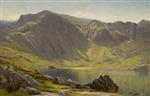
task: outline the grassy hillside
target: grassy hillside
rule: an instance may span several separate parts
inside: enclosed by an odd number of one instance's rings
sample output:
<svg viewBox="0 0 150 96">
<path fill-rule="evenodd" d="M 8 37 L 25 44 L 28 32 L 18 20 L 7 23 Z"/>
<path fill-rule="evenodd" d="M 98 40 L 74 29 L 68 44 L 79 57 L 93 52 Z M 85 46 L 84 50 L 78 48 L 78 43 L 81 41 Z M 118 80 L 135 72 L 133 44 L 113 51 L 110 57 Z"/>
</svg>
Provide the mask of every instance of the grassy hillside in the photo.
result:
<svg viewBox="0 0 150 96">
<path fill-rule="evenodd" d="M 21 51 L 16 50 L 18 49 L 8 47 L 0 46 L 0 66 L 5 66 L 10 65 L 26 70 L 30 70 L 32 71 L 36 69 L 44 68 L 48 68 L 48 66 L 53 65 L 53 64 L 46 60 L 41 59 L 38 57 Z"/>
<path fill-rule="evenodd" d="M 78 51 L 78 58 L 76 59 L 70 60 L 58 59 L 48 60 L 44 60 L 40 58 L 37 56 L 23 52 L 24 51 L 19 51 L 15 48 L 5 47 L 1 45 L 0 48 L 0 65 L 2 66 L 11 64 L 12 65 L 23 68 L 29 70 L 33 70 L 41 68 L 48 68 L 49 66 L 53 66 L 59 68 L 64 68 L 68 67 L 72 68 L 76 67 L 96 68 L 114 68 L 114 64 L 115 65 L 115 69 L 133 69 L 140 66 L 144 66 L 145 64 L 149 64 L 150 57 L 149 46 L 150 44 L 149 39 L 140 39 L 142 40 L 133 41 L 131 40 L 121 44 L 122 45 L 112 47 L 100 46 L 97 45 L 92 43 L 88 49 L 85 53 Z"/>
<path fill-rule="evenodd" d="M 132 69 L 149 64 L 150 57 L 149 50 L 150 48 L 148 47 L 150 43 L 148 38 L 147 40 L 142 39 L 144 40 L 134 41 L 130 40 L 130 41 L 123 43 L 121 45 L 113 47 L 109 48 L 111 47 L 100 46 L 93 44 L 91 44 L 87 51 L 85 53 L 79 52 L 80 55 L 77 57 L 79 57 L 77 62 L 77 60 L 68 61 L 64 61 L 64 66 L 67 65 L 71 64 L 70 66 L 71 68 L 71 65 L 76 67 L 80 67 L 97 68 L 105 68 L 122 69 Z"/>
</svg>

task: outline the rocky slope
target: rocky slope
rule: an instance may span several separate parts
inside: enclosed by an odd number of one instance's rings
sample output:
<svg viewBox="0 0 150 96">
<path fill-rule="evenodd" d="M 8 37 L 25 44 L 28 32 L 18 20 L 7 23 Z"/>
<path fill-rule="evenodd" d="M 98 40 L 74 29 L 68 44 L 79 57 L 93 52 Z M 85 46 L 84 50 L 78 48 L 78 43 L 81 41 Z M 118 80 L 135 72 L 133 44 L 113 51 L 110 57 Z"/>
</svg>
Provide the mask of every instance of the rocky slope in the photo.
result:
<svg viewBox="0 0 150 96">
<path fill-rule="evenodd" d="M 18 21 L 9 23 L 10 22 L 0 22 L 0 35 L 1 33 L 0 43 L 4 46 L 11 47 L 39 56 L 39 57 L 51 60 L 56 59 L 78 59 L 83 64 L 82 60 L 83 61 L 90 63 L 99 64 L 104 63 L 102 64 L 109 63 L 113 64 L 120 63 L 125 63 L 126 59 L 128 63 L 137 63 L 131 61 L 138 61 L 132 59 L 138 58 L 142 58 L 143 54 L 145 57 L 145 53 L 148 53 L 148 51 L 144 51 L 144 47 L 148 49 L 150 33 L 150 21 L 144 20 L 138 23 L 128 22 L 122 22 L 120 21 L 112 23 L 107 23 L 96 20 L 90 20 L 86 19 L 78 18 L 71 16 L 60 14 L 54 13 L 46 10 L 41 12 L 34 14 L 21 15 Z M 70 60 L 69 63 L 70 65 Z"/>
<path fill-rule="evenodd" d="M 42 11 L 42 12 L 35 14 L 22 15 L 18 21 L 14 23 L 13 33 L 12 31 L 10 35 L 9 33 L 9 38 L 11 38 L 13 43 L 17 44 L 17 47 L 22 50 L 35 54 L 43 58 L 49 59 L 51 58 L 55 58 L 55 59 L 59 58 L 63 58 L 67 59 L 75 57 L 73 55 L 74 53 L 75 55 L 77 51 L 82 51 L 86 50 L 87 46 L 87 42 L 86 38 L 82 36 L 81 32 L 71 23 L 67 20 L 63 18 L 57 14 L 47 11 Z"/>
<path fill-rule="evenodd" d="M 79 28 L 84 34 L 88 39 L 88 40 L 92 41 L 94 40 L 95 42 L 95 38 L 102 39 L 106 38 L 105 37 L 110 41 L 115 42 L 113 43 L 120 41 L 120 43 L 122 43 L 131 39 L 133 40 L 138 39 L 139 39 L 139 37 L 145 38 L 146 36 L 148 39 L 150 32 L 150 22 L 145 20 L 140 21 L 138 24 L 130 22 L 126 22 L 126 23 L 120 21 L 112 23 L 106 23 L 95 20 L 93 20 L 86 25 L 80 26 Z M 112 40 L 112 39 L 116 39 L 117 40 Z M 105 36 L 102 35 L 106 34 L 105 35 Z M 101 42 L 103 41 L 98 41 Z M 101 35 L 103 36 L 100 36 Z"/>
<path fill-rule="evenodd" d="M 137 39 L 140 38 L 149 38 L 150 36 L 150 21 L 144 20 L 143 20 L 139 22 L 136 28 L 136 31 L 137 35 L 136 33 Z"/>
</svg>

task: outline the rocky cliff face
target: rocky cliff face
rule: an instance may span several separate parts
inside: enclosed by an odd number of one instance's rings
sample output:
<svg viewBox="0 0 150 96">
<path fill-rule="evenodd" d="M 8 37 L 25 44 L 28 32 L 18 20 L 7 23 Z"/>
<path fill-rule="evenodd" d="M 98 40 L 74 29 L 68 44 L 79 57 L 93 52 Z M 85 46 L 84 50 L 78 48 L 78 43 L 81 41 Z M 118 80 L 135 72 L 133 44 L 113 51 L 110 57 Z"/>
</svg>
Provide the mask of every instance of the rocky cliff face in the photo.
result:
<svg viewBox="0 0 150 96">
<path fill-rule="evenodd" d="M 129 37 L 117 31 L 111 32 L 106 29 L 104 29 L 102 30 L 96 34 L 94 38 L 93 37 L 93 41 L 97 44 L 107 46 L 113 46 L 121 44 L 121 43 L 126 41 L 129 40 Z"/>
<path fill-rule="evenodd" d="M 125 23 L 120 21 L 112 23 L 106 23 L 95 20 L 92 21 L 85 25 L 79 27 L 79 28 L 84 35 L 89 41 L 93 41 L 98 44 L 100 44 L 104 42 L 110 44 L 116 45 L 117 43 L 117 45 L 121 43 L 125 42 L 131 39 L 133 40 L 142 38 L 148 38 L 150 33 L 149 31 L 150 29 L 150 22 L 145 20 L 143 20 L 137 24 L 136 23 L 128 22 Z"/>
<path fill-rule="evenodd" d="M 94 43 L 99 45 L 110 46 L 117 46 L 121 44 L 130 40 L 135 40 L 141 38 L 149 38 L 150 36 L 150 21 L 143 20 L 137 24 L 136 23 L 128 22 L 125 23 L 120 21 L 112 23 L 107 23 L 101 22 L 97 20 L 90 20 L 59 14 L 54 13 L 46 10 L 35 14 L 21 15 L 18 21 L 11 23 L 0 23 L 0 32 L 1 36 L 0 38 L 0 42 L 8 42 L 17 48 L 44 58 L 49 59 L 55 58 L 56 59 L 60 58 L 64 59 L 74 58 L 76 54 L 78 54 L 79 50 L 81 52 L 87 51 L 85 50 L 89 48 L 89 43 Z"/>
<path fill-rule="evenodd" d="M 136 31 L 137 34 L 136 35 L 137 38 L 149 38 L 150 36 L 150 21 L 143 20 L 141 21 L 137 24 Z"/>
<path fill-rule="evenodd" d="M 43 11 L 41 12 L 36 14 L 22 15 L 16 24 L 18 26 L 16 29 L 16 31 L 12 37 L 15 42 L 21 46 L 20 49 L 30 52 L 31 52 L 45 58 L 72 58 L 74 53 L 75 55 L 77 51 L 83 51 L 86 49 L 87 45 L 87 40 L 75 26 L 67 20 L 63 18 L 57 14 L 47 11 Z"/>
<path fill-rule="evenodd" d="M 127 32 L 130 30 L 132 32 L 134 31 L 127 28 L 128 26 L 123 25 L 114 23 L 105 23 L 95 20 L 92 21 L 86 25 L 81 27 L 80 28 L 83 33 L 88 40 L 93 42 L 97 44 L 104 45 L 117 45 L 130 39 L 130 37 L 132 37 L 132 34 L 131 36 L 129 35 L 133 33 L 131 33 Z"/>
<path fill-rule="evenodd" d="M 10 27 L 12 22 L 10 22 L 0 21 L 0 41 L 7 41 L 9 39 L 8 34 L 10 30 Z"/>
</svg>

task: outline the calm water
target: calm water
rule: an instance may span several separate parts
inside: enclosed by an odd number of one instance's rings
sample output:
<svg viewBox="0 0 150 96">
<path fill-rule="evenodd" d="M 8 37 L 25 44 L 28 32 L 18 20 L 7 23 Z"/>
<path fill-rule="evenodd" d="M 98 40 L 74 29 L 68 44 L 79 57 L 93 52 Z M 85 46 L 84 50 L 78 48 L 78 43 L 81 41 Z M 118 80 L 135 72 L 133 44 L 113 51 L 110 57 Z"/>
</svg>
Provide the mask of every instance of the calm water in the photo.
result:
<svg viewBox="0 0 150 96">
<path fill-rule="evenodd" d="M 126 94 L 128 91 L 133 90 L 137 90 L 135 91 L 140 92 L 141 96 L 150 96 L 150 74 L 142 74 L 138 72 L 132 71 L 123 71 L 107 70 L 90 69 L 55 69 L 51 70 L 43 71 L 43 73 L 48 75 L 56 77 L 57 76 L 63 77 L 66 78 L 71 78 L 71 79 L 83 84 L 86 83 L 90 82 L 91 81 L 95 78 L 99 77 L 99 75 L 104 75 L 106 74 L 110 76 L 113 80 L 119 87 L 120 88 L 119 92 L 122 94 Z"/>
</svg>

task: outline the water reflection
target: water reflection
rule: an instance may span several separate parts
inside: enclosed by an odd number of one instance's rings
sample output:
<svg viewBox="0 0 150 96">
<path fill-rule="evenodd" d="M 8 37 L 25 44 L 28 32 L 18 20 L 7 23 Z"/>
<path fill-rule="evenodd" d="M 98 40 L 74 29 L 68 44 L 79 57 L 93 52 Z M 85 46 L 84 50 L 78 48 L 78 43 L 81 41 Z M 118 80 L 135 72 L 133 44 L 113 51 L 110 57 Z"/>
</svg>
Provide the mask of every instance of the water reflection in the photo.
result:
<svg viewBox="0 0 150 96">
<path fill-rule="evenodd" d="M 143 67 L 139 67 L 135 69 L 134 70 L 134 71 L 142 75 L 147 75 L 148 77 L 149 73 L 149 69 L 148 66 L 141 66 Z"/>
</svg>

